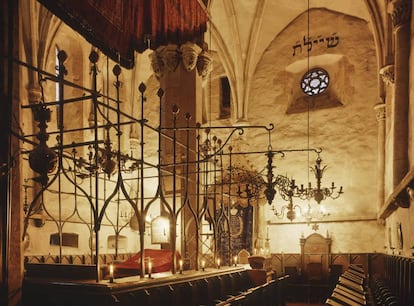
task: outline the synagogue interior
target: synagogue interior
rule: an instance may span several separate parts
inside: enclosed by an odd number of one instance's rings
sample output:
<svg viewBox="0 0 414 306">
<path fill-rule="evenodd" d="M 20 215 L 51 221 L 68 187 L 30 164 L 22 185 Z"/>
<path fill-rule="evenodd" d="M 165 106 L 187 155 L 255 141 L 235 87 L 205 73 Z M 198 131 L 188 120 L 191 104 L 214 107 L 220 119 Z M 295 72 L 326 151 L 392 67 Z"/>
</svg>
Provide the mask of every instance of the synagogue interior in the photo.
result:
<svg viewBox="0 0 414 306">
<path fill-rule="evenodd" d="M 1 104 L 0 189 L 0 305 L 102 305 L 140 306 L 185 305 L 414 305 L 414 190 L 414 47 L 413 5 L 411 0 L 357 0 L 351 1 L 289 0 L 5 0 L 0 3 Z"/>
</svg>

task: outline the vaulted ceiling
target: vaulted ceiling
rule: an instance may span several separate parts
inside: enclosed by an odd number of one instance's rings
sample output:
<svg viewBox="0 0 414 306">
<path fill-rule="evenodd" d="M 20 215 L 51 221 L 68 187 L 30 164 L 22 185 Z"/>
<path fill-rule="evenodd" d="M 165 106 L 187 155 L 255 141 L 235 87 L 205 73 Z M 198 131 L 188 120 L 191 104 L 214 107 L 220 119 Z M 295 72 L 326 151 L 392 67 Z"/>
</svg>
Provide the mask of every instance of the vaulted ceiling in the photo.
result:
<svg viewBox="0 0 414 306">
<path fill-rule="evenodd" d="M 260 0 L 256 1 L 244 0 L 228 0 L 224 1 L 210 0 L 140 0 L 122 1 L 100 0 L 74 0 L 70 1 L 58 0 L 37 0 L 80 33 L 88 40 L 117 60 L 121 59 L 124 66 L 131 68 L 133 64 L 133 51 L 143 52 L 147 48 L 156 49 L 160 44 L 173 43 L 181 43 L 188 40 L 201 44 L 204 39 L 212 50 L 217 50 L 234 65 L 245 67 L 242 72 L 238 67 L 233 73 L 247 72 L 254 68 L 262 54 L 272 40 L 296 18 L 301 14 L 312 8 L 323 8 L 363 19 L 369 24 L 375 36 L 379 35 L 377 25 L 378 19 L 384 18 L 380 12 L 385 12 L 385 1 L 368 0 L 350 1 L 306 0 L 291 1 L 287 0 Z M 315 22 L 323 23 L 323 19 Z"/>
<path fill-rule="evenodd" d="M 61 18 L 104 52 L 116 59 L 119 53 L 124 66 L 131 67 L 134 63 L 134 54 L 143 52 L 147 48 L 154 49 L 164 43 L 180 43 L 186 40 L 207 44 L 209 49 L 214 55 L 212 78 L 227 77 L 231 87 L 231 118 L 227 124 L 245 123 L 255 125 L 275 123 L 276 129 L 273 140 L 274 148 L 304 148 L 310 136 L 310 146 L 324 148 L 323 159 L 334 168 L 323 178 L 327 182 L 334 181 L 344 186 L 346 193 L 337 201 L 338 209 L 337 215 L 373 215 L 375 211 L 375 185 L 370 178 L 375 177 L 377 129 L 373 107 L 379 100 L 382 88 L 378 78 L 378 70 L 386 62 L 384 50 L 385 40 L 386 1 L 374 0 L 337 1 L 323 0 L 214 0 L 207 2 L 200 0 L 144 0 L 126 1 L 94 0 L 59 1 L 37 0 L 57 14 L 65 8 L 66 15 Z M 321 66 L 329 72 L 332 80 L 324 106 L 311 114 L 310 131 L 306 127 L 307 116 L 300 112 L 301 102 L 300 78 L 309 66 Z M 306 155 L 278 161 L 278 168 L 306 182 Z M 246 146 L 267 147 L 268 135 L 251 132 L 246 138 Z M 264 166 L 266 162 L 264 155 L 254 159 L 255 165 Z M 143 54 L 139 61 L 149 61 L 147 54 Z M 216 120 L 218 114 L 211 114 L 210 121 Z M 111 20 L 118 21 L 118 26 L 111 25 Z M 125 15 L 138 20 L 127 20 Z M 124 32 L 127 37 L 116 37 Z M 191 10 L 196 13 L 188 15 Z M 93 12 L 94 7 L 100 10 Z M 224 122 L 210 122 L 220 124 Z"/>
</svg>

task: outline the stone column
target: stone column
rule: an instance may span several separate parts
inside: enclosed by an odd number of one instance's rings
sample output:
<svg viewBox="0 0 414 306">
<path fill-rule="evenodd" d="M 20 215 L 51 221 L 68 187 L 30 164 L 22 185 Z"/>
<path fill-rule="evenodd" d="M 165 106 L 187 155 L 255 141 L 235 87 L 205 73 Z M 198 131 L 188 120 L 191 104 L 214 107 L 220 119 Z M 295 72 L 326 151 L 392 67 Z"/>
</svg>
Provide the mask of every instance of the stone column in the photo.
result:
<svg viewBox="0 0 414 306">
<path fill-rule="evenodd" d="M 378 173 L 377 178 L 377 209 L 379 213 L 384 203 L 385 187 L 384 189 L 385 183 L 385 132 L 386 110 L 386 103 L 377 103 L 374 107 L 376 114 L 376 118 L 378 123 L 377 134 L 378 137 L 377 142 L 377 169 Z"/>
<path fill-rule="evenodd" d="M 21 1 L 1 1 L 0 6 L 2 25 L 0 29 L 0 49 L 9 56 L 1 60 L 0 72 L 3 77 L 0 86 L 0 90 L 2 110 L 0 116 L 0 125 L 2 132 L 0 139 L 1 143 L 0 154 L 0 197 L 1 201 L 0 208 L 0 233 L 1 239 L 0 250 L 0 305 L 22 305 L 21 297 L 24 266 L 24 255 L 22 239 L 23 201 L 21 182 L 21 163 L 22 155 L 17 153 L 21 151 L 21 144 L 19 140 L 11 135 L 10 130 L 18 132 L 22 121 L 20 103 L 23 96 L 23 90 L 20 90 L 21 76 L 16 64 L 11 60 L 19 57 L 21 49 L 19 37 L 20 29 L 19 17 L 22 13 L 18 6 Z"/>
<path fill-rule="evenodd" d="M 392 19 L 395 45 L 394 66 L 395 81 L 394 90 L 394 102 L 391 108 L 392 124 L 391 122 L 393 142 L 393 187 L 399 184 L 406 174 L 408 170 L 408 125 L 409 85 L 409 65 L 410 41 L 411 0 L 393 0 L 389 2 L 388 9 Z"/>
<path fill-rule="evenodd" d="M 211 71 L 211 58 L 206 50 L 193 43 L 188 42 L 180 46 L 172 44 L 160 47 L 152 53 L 151 57 L 153 69 L 163 91 L 161 110 L 161 128 L 172 128 L 174 120 L 173 108 L 175 104 L 179 109 L 176 119 L 176 127 L 186 127 L 187 123 L 186 114 L 192 115 L 188 122 L 190 127 L 194 127 L 197 123 L 202 121 L 202 85 Z M 174 144 L 165 137 L 161 137 L 161 164 L 169 164 L 163 169 L 171 172 L 173 169 L 172 164 L 174 160 L 174 147 L 176 163 L 182 162 L 182 157 L 186 155 L 186 148 L 178 143 Z M 183 210 L 180 219 L 185 227 L 185 234 L 187 241 L 187 250 L 193 254 L 198 254 L 196 239 L 192 239 L 197 230 L 191 214 L 188 210 Z M 173 182 L 171 177 L 162 180 L 164 192 L 181 196 L 182 202 L 185 195 L 179 193 L 185 190 L 185 181 L 177 179 L 175 191 L 173 189 Z M 190 204 L 195 207 L 197 200 L 195 196 L 196 192 L 196 163 L 190 163 L 189 170 L 191 183 L 188 191 Z M 196 130 L 191 130 L 189 137 L 190 157 L 192 161 L 196 161 Z M 185 145 L 187 141 L 187 135 L 185 131 L 176 131 L 177 142 Z M 180 177 L 185 176 L 185 166 L 175 168 Z M 192 268 L 197 268 L 198 260 L 193 257 Z M 162 131 L 172 137 L 174 132 L 169 130 Z M 174 248 L 175 241 L 171 241 L 171 247 Z"/>
</svg>

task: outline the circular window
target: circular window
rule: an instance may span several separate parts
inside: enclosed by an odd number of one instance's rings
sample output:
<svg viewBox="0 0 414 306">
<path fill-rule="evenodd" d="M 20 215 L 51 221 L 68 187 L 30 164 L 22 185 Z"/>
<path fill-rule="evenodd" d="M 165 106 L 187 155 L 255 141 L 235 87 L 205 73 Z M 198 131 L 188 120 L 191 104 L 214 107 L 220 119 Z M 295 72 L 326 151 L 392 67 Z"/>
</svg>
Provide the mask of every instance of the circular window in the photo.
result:
<svg viewBox="0 0 414 306">
<path fill-rule="evenodd" d="M 301 81 L 301 85 L 302 91 L 306 94 L 310 96 L 314 96 L 322 93 L 325 91 L 329 84 L 329 74 L 324 69 L 320 68 L 315 68 L 304 74 Z"/>
</svg>

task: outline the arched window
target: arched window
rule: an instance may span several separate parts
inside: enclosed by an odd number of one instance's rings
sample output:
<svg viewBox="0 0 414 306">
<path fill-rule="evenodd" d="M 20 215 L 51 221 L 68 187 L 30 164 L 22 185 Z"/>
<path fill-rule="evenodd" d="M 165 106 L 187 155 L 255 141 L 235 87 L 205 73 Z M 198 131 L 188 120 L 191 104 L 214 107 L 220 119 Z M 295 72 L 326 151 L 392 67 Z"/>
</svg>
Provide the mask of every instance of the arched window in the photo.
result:
<svg viewBox="0 0 414 306">
<path fill-rule="evenodd" d="M 228 118 L 230 115 L 231 95 L 231 90 L 229 82 L 227 77 L 221 77 L 220 80 L 220 118 Z"/>
</svg>

